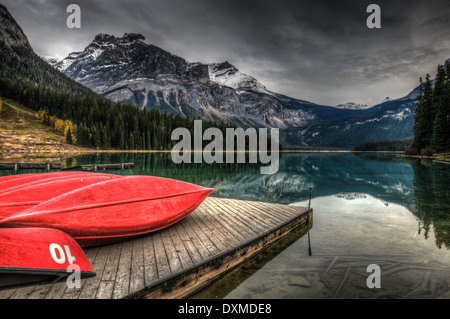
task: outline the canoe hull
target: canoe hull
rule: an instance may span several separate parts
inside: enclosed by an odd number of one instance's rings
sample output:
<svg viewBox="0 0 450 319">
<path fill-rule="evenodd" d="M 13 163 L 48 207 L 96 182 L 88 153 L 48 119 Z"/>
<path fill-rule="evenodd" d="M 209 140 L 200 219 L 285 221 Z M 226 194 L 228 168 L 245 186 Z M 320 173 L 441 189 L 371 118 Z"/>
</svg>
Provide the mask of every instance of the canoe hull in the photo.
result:
<svg viewBox="0 0 450 319">
<path fill-rule="evenodd" d="M 80 276 L 80 279 L 92 277 L 95 273 L 83 251 L 79 245 L 75 240 L 63 232 L 55 229 L 35 228 L 21 228 L 17 229 L 0 229 L 0 289 L 7 289 L 24 285 L 54 282 L 69 277 L 76 270 Z"/>
<path fill-rule="evenodd" d="M 60 172 L 44 173 L 24 174 L 12 175 L 8 176 L 4 176 L 0 178 L 0 193 L 11 188 L 17 187 L 21 187 L 21 186 L 29 183 L 38 182 L 45 180 L 61 178 L 66 178 L 70 176 L 93 174 L 91 173 L 75 171 L 70 172 Z"/>
<path fill-rule="evenodd" d="M 14 228 L 27 227 L 41 227 L 57 229 L 65 232 L 75 239 L 81 246 L 89 246 L 110 243 L 146 234 L 165 228 L 178 222 L 193 212 L 213 190 L 191 184 L 169 179 L 146 176 L 129 176 L 85 187 L 57 197 L 0 221 L 0 227 Z"/>
<path fill-rule="evenodd" d="M 105 174 L 88 174 L 84 175 L 78 174 L 60 178 L 43 179 L 43 180 L 25 184 L 20 187 L 14 187 L 0 193 L 0 220 L 11 216 L 24 210 L 42 203 L 55 197 L 86 186 L 116 178 L 120 178 L 122 176 Z"/>
<path fill-rule="evenodd" d="M 28 187 L 36 186 L 40 184 L 60 181 L 65 180 L 71 178 L 81 177 L 100 176 L 120 176 L 118 175 L 100 173 L 80 172 L 65 172 L 33 174 L 18 175 L 2 177 L 0 179 L 0 195 L 8 192 L 15 191 Z"/>
</svg>

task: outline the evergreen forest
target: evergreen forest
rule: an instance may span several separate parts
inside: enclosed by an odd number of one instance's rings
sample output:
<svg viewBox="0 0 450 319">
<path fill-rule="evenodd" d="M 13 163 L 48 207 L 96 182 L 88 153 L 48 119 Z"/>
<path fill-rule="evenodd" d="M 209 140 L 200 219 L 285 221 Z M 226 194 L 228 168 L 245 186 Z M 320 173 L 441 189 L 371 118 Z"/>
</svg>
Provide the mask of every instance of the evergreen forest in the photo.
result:
<svg viewBox="0 0 450 319">
<path fill-rule="evenodd" d="M 430 74 L 426 75 L 425 82 L 421 77 L 420 94 L 417 103 L 414 128 L 414 141 L 411 147 L 406 150 L 406 154 L 411 155 L 421 155 L 430 156 L 437 153 L 441 153 L 450 152 L 450 62 L 445 65 L 439 65 L 437 69 L 437 74 L 435 80 L 430 80 Z"/>
</svg>

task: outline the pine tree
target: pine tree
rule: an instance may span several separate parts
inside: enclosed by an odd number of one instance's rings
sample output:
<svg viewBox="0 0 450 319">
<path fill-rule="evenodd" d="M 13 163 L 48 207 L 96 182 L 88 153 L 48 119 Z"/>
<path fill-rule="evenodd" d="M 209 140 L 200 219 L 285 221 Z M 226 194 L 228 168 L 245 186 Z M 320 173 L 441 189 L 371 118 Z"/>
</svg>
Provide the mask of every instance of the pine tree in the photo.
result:
<svg viewBox="0 0 450 319">
<path fill-rule="evenodd" d="M 101 137 L 98 129 L 95 125 L 92 130 L 91 139 L 91 145 L 96 148 L 101 148 Z"/>
<path fill-rule="evenodd" d="M 435 119 L 433 129 L 432 141 L 431 145 L 434 152 L 439 153 L 448 150 L 448 144 L 449 136 L 446 132 L 449 124 L 447 119 L 444 114 L 444 103 L 439 106 L 438 112 Z"/>
<path fill-rule="evenodd" d="M 433 107 L 435 111 L 435 116 L 433 120 L 433 129 L 431 139 L 431 147 L 433 151 L 438 152 L 443 150 L 444 145 L 443 144 L 442 137 L 443 130 L 445 127 L 445 120 L 443 117 L 443 103 L 445 84 L 446 76 L 446 72 L 442 65 L 439 65 L 438 67 L 436 79 L 434 84 L 433 99 Z"/>
<path fill-rule="evenodd" d="M 110 149 L 111 145 L 109 133 L 109 130 L 107 126 L 103 126 L 102 128 L 101 137 L 102 145 L 102 149 Z"/>
<path fill-rule="evenodd" d="M 447 76 L 443 94 L 444 95 L 443 100 L 442 115 L 445 119 L 445 128 L 444 132 L 446 141 L 445 146 L 445 151 L 449 151 L 450 153 L 450 63 L 447 63 L 446 68 L 446 74 Z"/>
<path fill-rule="evenodd" d="M 134 150 L 135 148 L 135 141 L 133 132 L 131 132 L 129 136 L 128 145 L 128 149 L 130 150 Z"/>
<path fill-rule="evenodd" d="M 66 142 L 69 144 L 73 144 L 73 140 L 71 131 L 70 127 L 69 127 L 66 137 Z"/>
<path fill-rule="evenodd" d="M 413 146 L 409 149 L 414 149 L 419 153 L 429 155 L 436 153 L 450 151 L 450 63 L 445 66 L 438 65 L 436 78 L 434 82 L 434 88 L 432 85 L 428 73 L 424 84 L 421 78 L 420 94 L 418 99 L 415 117 L 414 132 L 414 141 Z"/>
<path fill-rule="evenodd" d="M 427 74 L 425 83 L 421 83 L 421 93 L 419 98 L 415 116 L 414 135 L 415 136 L 414 143 L 415 147 L 419 153 L 426 148 L 430 147 L 433 130 L 433 124 L 435 117 L 434 107 L 433 102 L 433 92 L 432 85 L 430 80 L 430 76 L 431 75 Z"/>
<path fill-rule="evenodd" d="M 119 133 L 119 141 L 118 148 L 122 150 L 125 149 L 126 149 L 125 141 L 124 137 L 124 133 L 125 132 L 121 131 Z"/>
</svg>

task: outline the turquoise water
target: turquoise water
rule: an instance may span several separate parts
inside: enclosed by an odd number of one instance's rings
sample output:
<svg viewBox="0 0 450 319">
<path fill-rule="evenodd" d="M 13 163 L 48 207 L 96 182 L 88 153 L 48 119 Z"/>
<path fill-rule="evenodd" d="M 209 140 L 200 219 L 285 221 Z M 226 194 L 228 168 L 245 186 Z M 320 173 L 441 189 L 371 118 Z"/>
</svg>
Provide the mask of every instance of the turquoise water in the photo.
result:
<svg viewBox="0 0 450 319">
<path fill-rule="evenodd" d="M 258 165 L 228 164 L 185 164 L 175 165 L 168 154 L 137 153 L 133 154 L 104 154 L 79 156 L 65 162 L 69 166 L 87 164 L 135 162 L 135 169 L 119 172 L 123 174 L 151 175 L 178 179 L 216 189 L 210 196 L 307 206 L 310 186 L 314 187 L 312 202 L 314 213 L 314 223 L 308 237 L 303 234 L 265 259 L 260 256 L 258 262 L 250 262 L 231 274 L 202 293 L 199 297 L 218 298 L 450 298 L 450 165 L 434 163 L 428 160 L 406 159 L 394 154 L 344 153 L 283 153 L 278 173 L 273 175 L 260 175 Z M 370 277 L 370 281 L 379 283 L 380 288 L 368 288 L 368 279 L 372 274 L 377 277 Z M 379 265 L 379 271 L 375 273 L 368 271 L 368 265 Z M 240 272 L 246 274 L 237 280 L 235 274 Z"/>
</svg>

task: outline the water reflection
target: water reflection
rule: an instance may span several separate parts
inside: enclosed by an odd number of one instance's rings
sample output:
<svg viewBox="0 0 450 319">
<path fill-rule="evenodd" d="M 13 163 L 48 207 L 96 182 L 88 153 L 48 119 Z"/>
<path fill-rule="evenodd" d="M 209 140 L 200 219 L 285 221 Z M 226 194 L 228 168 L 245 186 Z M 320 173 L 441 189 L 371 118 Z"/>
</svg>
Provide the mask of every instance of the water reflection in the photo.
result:
<svg viewBox="0 0 450 319">
<path fill-rule="evenodd" d="M 308 199 L 310 186 L 314 186 L 314 198 L 338 194 L 349 197 L 356 193 L 368 194 L 379 199 L 387 205 L 394 203 L 405 207 L 420 219 L 419 232 L 427 239 L 432 231 L 436 234 L 436 246 L 449 248 L 450 244 L 450 165 L 438 164 L 423 160 L 408 160 L 392 154 L 348 153 L 282 153 L 278 174 L 268 175 L 261 175 L 257 164 L 173 164 L 169 153 L 99 153 L 63 159 L 64 168 L 88 164 L 119 163 L 135 162 L 135 170 L 111 171 L 123 175 L 150 175 L 177 179 L 216 189 L 212 196 L 288 204 Z M 0 171 L 1 175 L 10 174 L 10 171 Z"/>
<path fill-rule="evenodd" d="M 414 183 L 415 209 L 414 213 L 420 218 L 421 222 L 419 231 L 423 233 L 426 239 L 430 236 L 430 232 L 434 233 L 436 244 L 439 248 L 444 247 L 449 248 L 450 240 L 450 165 L 442 164 L 434 164 L 429 161 L 423 160 L 408 160 L 409 164 L 413 167 L 414 172 L 413 185 Z"/>
<path fill-rule="evenodd" d="M 287 248 L 224 297 L 236 299 L 258 298 L 262 299 L 322 298 L 449 298 L 450 271 L 449 267 L 450 251 L 437 249 L 433 241 L 425 240 L 418 233 L 417 228 L 418 218 L 410 213 L 406 207 L 393 203 L 387 203 L 368 194 L 358 193 L 351 196 L 330 195 L 314 199 L 314 224 L 311 234 L 312 257 L 308 255 L 308 241 L 304 236 Z M 366 281 L 369 275 L 366 268 L 372 264 L 380 265 L 381 271 L 381 289 L 368 289 Z M 302 206 L 306 205 L 306 201 L 295 203 Z"/>
<path fill-rule="evenodd" d="M 233 278 L 221 286 L 227 286 L 226 297 L 233 298 L 431 298 L 439 297 L 450 298 L 450 201 L 450 165 L 434 163 L 426 160 L 405 159 L 397 155 L 385 155 L 361 153 L 318 153 L 282 154 L 278 173 L 273 175 L 260 175 L 258 165 L 226 164 L 173 164 L 169 154 L 134 153 L 93 154 L 64 159 L 64 166 L 69 167 L 85 164 L 120 163 L 134 162 L 134 170 L 111 172 L 126 175 L 151 175 L 181 180 L 216 189 L 211 196 L 307 206 L 309 187 L 313 186 L 314 225 L 311 231 L 312 256 L 309 256 L 307 236 L 300 237 L 287 247 L 277 251 L 277 256 L 263 262 L 242 266 L 248 276 L 239 281 Z M 366 267 L 372 263 L 379 264 L 382 270 L 382 290 L 369 290 L 366 285 L 367 274 Z M 1 171 L 2 175 L 12 173 Z"/>
<path fill-rule="evenodd" d="M 123 172 L 122 174 L 133 174 L 152 175 L 173 178 L 204 185 L 217 185 L 216 195 L 226 197 L 258 200 L 288 204 L 300 200 L 308 198 L 310 185 L 315 187 L 317 197 L 334 194 L 338 192 L 365 192 L 388 201 L 400 201 L 407 205 L 413 204 L 413 178 L 414 172 L 411 166 L 402 159 L 392 156 L 373 156 L 362 158 L 350 153 L 338 154 L 334 153 L 324 154 L 312 153 L 290 154 L 282 154 L 278 173 L 271 175 L 260 175 L 258 166 L 254 164 L 175 164 L 171 161 L 170 154 L 152 153 L 101 153 L 93 155 L 85 155 L 65 160 L 65 166 L 69 167 L 88 164 L 115 163 L 134 162 L 135 166 L 134 172 Z"/>
</svg>

